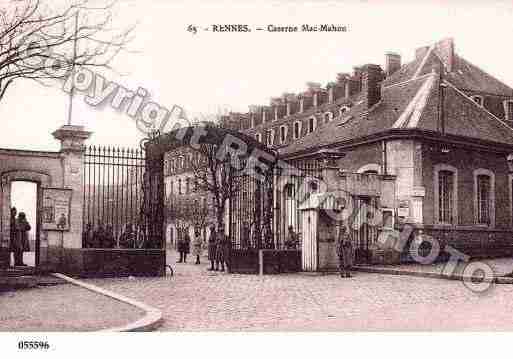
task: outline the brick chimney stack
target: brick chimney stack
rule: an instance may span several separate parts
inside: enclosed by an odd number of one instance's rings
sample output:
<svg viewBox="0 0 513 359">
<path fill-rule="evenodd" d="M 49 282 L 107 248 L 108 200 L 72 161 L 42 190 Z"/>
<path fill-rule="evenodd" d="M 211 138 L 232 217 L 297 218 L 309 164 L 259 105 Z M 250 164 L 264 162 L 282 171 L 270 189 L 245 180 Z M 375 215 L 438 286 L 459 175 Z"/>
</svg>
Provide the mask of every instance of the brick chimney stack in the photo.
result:
<svg viewBox="0 0 513 359">
<path fill-rule="evenodd" d="M 399 54 L 391 52 L 387 52 L 385 55 L 385 73 L 387 77 L 388 77 L 400 69 L 401 65 L 401 57 Z"/>
<path fill-rule="evenodd" d="M 362 67 L 362 93 L 367 105 L 366 107 L 369 108 L 379 102 L 381 98 L 381 83 L 384 78 L 384 74 L 383 71 L 379 65 L 369 64 Z"/>
<path fill-rule="evenodd" d="M 435 44 L 435 50 L 440 57 L 444 63 L 446 67 L 448 72 L 450 72 L 453 70 L 454 62 L 454 43 L 452 38 L 447 38 Z"/>
</svg>

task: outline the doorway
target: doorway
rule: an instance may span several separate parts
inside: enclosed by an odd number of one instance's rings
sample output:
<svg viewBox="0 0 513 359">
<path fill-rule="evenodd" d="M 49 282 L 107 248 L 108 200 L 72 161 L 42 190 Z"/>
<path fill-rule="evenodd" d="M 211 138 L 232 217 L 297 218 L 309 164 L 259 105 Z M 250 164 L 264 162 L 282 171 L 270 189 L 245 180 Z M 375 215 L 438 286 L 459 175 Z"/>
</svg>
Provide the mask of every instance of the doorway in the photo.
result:
<svg viewBox="0 0 513 359">
<path fill-rule="evenodd" d="M 12 181 L 11 183 L 10 204 L 11 202 L 10 208 L 17 208 L 17 219 L 20 213 L 25 213 L 26 218 L 31 228 L 28 234 L 28 251 L 24 251 L 23 256 L 23 263 L 31 267 L 35 267 L 38 265 L 39 247 L 39 231 L 38 220 L 39 216 L 38 209 L 38 184 L 34 182 L 24 181 Z M 11 263 L 14 263 L 14 254 L 11 254 Z"/>
</svg>

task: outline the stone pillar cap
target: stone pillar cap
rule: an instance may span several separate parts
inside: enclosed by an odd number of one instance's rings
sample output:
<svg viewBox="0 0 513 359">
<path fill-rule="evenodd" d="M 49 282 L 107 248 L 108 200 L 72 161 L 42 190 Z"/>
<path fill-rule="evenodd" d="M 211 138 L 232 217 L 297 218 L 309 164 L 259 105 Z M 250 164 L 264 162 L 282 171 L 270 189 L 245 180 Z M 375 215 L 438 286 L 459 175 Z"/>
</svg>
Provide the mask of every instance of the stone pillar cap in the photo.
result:
<svg viewBox="0 0 513 359">
<path fill-rule="evenodd" d="M 74 125 L 64 125 L 52 133 L 55 138 L 61 140 L 70 138 L 87 139 L 91 136 L 92 132 L 84 130 L 84 126 Z"/>
</svg>

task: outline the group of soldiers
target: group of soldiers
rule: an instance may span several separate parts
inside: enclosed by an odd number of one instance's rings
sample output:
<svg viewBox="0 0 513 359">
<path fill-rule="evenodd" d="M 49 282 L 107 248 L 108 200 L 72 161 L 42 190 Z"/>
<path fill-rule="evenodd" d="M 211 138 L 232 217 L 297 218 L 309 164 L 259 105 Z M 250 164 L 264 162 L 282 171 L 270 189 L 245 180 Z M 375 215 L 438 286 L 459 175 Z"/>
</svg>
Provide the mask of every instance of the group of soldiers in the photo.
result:
<svg viewBox="0 0 513 359">
<path fill-rule="evenodd" d="M 225 264 L 226 266 L 226 271 L 229 272 L 229 262 L 230 258 L 231 242 L 228 236 L 226 236 L 222 228 L 217 231 L 213 225 L 210 229 L 210 236 L 208 242 L 208 258 L 212 266 L 207 270 L 212 271 L 225 271 Z"/>
<path fill-rule="evenodd" d="M 94 230 L 91 223 L 87 223 L 82 234 L 82 239 L 84 248 L 115 248 L 119 245 L 119 248 L 137 248 L 137 234 L 131 223 L 127 223 L 117 242 L 114 233 L 113 226 L 109 224 L 105 226 L 103 223 L 99 223 Z"/>
</svg>

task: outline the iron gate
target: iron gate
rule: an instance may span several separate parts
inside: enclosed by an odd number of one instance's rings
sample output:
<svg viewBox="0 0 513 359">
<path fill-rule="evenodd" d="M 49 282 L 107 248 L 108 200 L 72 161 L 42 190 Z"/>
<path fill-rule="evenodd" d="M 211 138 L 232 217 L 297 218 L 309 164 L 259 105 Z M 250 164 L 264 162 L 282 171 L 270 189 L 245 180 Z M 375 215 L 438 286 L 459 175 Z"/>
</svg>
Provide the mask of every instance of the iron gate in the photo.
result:
<svg viewBox="0 0 513 359">
<path fill-rule="evenodd" d="M 163 248 L 163 211 L 159 201 L 163 192 L 163 182 L 162 163 L 158 160 L 146 158 L 144 150 L 109 147 L 90 146 L 85 150 L 84 159 L 83 223 L 82 248 Z"/>
</svg>

